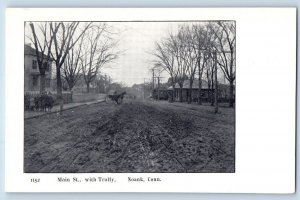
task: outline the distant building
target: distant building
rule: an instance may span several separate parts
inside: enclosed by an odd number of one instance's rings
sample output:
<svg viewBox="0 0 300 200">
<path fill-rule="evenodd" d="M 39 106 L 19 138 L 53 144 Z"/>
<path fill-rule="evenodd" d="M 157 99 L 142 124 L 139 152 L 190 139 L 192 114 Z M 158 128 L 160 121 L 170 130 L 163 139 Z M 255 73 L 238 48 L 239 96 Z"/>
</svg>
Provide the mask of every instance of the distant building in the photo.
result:
<svg viewBox="0 0 300 200">
<path fill-rule="evenodd" d="M 201 89 L 201 99 L 204 103 L 210 100 L 210 98 L 213 98 L 214 93 L 214 89 L 208 87 L 208 82 L 204 80 L 202 80 Z M 218 96 L 219 100 L 223 102 L 229 100 L 229 96 L 230 92 L 229 89 L 229 85 L 219 83 L 218 86 Z M 190 92 L 190 82 L 189 80 L 185 80 L 183 84 L 182 91 L 182 101 L 184 102 L 188 101 L 188 97 Z M 197 100 L 198 102 L 199 85 L 199 81 L 200 80 L 196 79 L 193 81 L 192 90 L 192 101 L 196 102 Z M 174 92 L 175 101 L 179 101 L 180 99 L 180 88 L 178 83 L 176 83 L 175 87 L 175 91 L 171 85 L 168 89 L 169 96 Z"/>
<path fill-rule="evenodd" d="M 24 87 L 25 91 L 39 91 L 40 87 L 40 74 L 37 61 L 36 54 L 36 49 L 32 48 L 30 44 L 25 44 L 24 47 Z M 46 62 L 43 64 L 46 65 L 46 71 L 45 76 L 46 74 L 45 81 L 45 86 L 46 90 L 50 90 L 52 74 L 52 59 L 50 59 L 48 63 Z"/>
<path fill-rule="evenodd" d="M 167 88 L 163 87 L 155 87 L 152 91 L 152 97 L 157 100 L 159 99 L 160 100 L 168 100 L 170 98 L 171 92 L 169 95 L 169 90 Z"/>
</svg>

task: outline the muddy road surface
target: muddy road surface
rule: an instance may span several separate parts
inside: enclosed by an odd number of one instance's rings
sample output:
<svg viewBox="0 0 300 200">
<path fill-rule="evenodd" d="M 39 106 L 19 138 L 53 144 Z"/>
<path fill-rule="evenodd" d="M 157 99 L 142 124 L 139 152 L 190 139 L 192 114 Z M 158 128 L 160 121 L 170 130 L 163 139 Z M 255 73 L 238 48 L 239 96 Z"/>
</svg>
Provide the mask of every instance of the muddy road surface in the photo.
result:
<svg viewBox="0 0 300 200">
<path fill-rule="evenodd" d="M 214 115 L 213 107 L 164 102 L 144 101 L 126 101 L 119 106 L 112 103 L 101 103 L 80 107 L 65 111 L 60 115 L 55 113 L 25 120 L 24 157 L 24 172 L 37 173 L 104 173 L 125 172 L 129 173 L 138 172 L 154 172 L 158 173 L 171 172 L 183 173 L 220 172 L 235 172 L 235 134 L 234 109 L 220 108 L 220 114 Z"/>
</svg>

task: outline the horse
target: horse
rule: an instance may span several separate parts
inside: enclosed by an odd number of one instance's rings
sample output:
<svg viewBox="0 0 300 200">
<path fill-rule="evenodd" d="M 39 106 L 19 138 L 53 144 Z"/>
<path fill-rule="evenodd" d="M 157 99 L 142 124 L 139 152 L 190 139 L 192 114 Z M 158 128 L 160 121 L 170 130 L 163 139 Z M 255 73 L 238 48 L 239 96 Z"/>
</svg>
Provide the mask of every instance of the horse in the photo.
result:
<svg viewBox="0 0 300 200">
<path fill-rule="evenodd" d="M 118 104 L 122 103 L 124 96 L 126 93 L 127 92 L 122 92 L 121 94 L 117 94 L 109 95 L 108 96 L 111 100 L 116 102 L 116 104 Z"/>
</svg>

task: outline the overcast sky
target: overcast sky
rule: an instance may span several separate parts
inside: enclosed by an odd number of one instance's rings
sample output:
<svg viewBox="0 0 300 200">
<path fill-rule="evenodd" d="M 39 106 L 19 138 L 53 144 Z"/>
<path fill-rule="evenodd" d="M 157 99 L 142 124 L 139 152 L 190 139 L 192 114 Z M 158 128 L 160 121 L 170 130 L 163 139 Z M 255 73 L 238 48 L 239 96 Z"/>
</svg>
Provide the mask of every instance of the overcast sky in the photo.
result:
<svg viewBox="0 0 300 200">
<path fill-rule="evenodd" d="M 154 49 L 155 42 L 159 41 L 163 38 L 168 36 L 168 33 L 177 31 L 179 25 L 187 22 L 121 22 L 119 23 L 109 23 L 118 29 L 121 30 L 119 48 L 120 49 L 125 51 L 116 62 L 111 64 L 108 68 L 104 69 L 103 72 L 108 74 L 112 77 L 113 81 L 119 82 L 123 83 L 128 86 L 131 86 L 135 83 L 139 84 L 144 82 L 144 77 L 146 82 L 152 81 L 152 73 L 149 69 L 153 67 L 153 62 L 151 62 L 154 58 L 149 52 Z M 219 70 L 218 75 L 220 83 L 225 83 L 225 79 L 221 70 Z M 161 82 L 166 82 L 169 77 L 168 73 L 164 72 L 159 76 L 162 76 Z"/>
<path fill-rule="evenodd" d="M 162 22 L 123 22 L 119 23 L 110 23 L 122 30 L 120 37 L 119 48 L 124 51 L 124 52 L 115 63 L 110 64 L 109 68 L 104 69 L 103 71 L 108 74 L 112 77 L 114 81 L 121 82 L 129 86 L 133 85 L 135 83 L 143 83 L 145 77 L 145 82 L 150 81 L 151 77 L 151 73 L 149 69 L 154 66 L 151 62 L 153 58 L 149 52 L 154 49 L 155 41 L 159 41 L 163 37 L 164 37 L 177 26 L 178 23 Z M 164 79 L 167 80 L 167 77 Z"/>
</svg>

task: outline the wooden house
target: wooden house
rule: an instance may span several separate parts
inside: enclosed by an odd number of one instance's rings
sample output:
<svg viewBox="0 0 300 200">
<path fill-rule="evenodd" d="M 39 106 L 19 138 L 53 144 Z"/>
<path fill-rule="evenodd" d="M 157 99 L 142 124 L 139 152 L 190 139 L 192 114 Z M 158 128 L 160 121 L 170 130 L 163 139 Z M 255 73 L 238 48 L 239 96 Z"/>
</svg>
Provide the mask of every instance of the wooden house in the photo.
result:
<svg viewBox="0 0 300 200">
<path fill-rule="evenodd" d="M 25 91 L 39 91 L 40 87 L 40 72 L 39 72 L 37 60 L 36 55 L 36 50 L 29 45 L 30 44 L 25 44 L 24 47 L 24 87 Z M 52 67 L 52 59 L 50 59 L 48 63 L 46 62 L 42 64 L 46 66 L 45 79 L 45 88 L 47 91 L 50 90 L 51 83 Z M 46 54 L 42 56 L 46 57 Z"/>
</svg>

